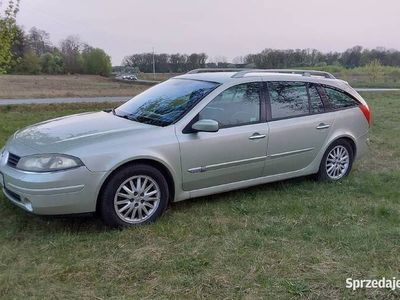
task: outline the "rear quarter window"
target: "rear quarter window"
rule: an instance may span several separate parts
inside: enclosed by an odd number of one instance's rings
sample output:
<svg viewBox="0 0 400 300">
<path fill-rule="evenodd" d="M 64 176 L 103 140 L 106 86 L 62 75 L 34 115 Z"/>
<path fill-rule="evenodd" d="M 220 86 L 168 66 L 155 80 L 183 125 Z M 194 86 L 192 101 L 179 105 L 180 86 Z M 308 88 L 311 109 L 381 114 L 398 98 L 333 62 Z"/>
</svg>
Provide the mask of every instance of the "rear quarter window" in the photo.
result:
<svg viewBox="0 0 400 300">
<path fill-rule="evenodd" d="M 325 86 L 324 88 L 329 101 L 333 109 L 340 109 L 349 107 L 353 107 L 358 105 L 358 102 L 353 98 L 349 95 L 344 92 L 334 88 L 328 87 Z"/>
</svg>

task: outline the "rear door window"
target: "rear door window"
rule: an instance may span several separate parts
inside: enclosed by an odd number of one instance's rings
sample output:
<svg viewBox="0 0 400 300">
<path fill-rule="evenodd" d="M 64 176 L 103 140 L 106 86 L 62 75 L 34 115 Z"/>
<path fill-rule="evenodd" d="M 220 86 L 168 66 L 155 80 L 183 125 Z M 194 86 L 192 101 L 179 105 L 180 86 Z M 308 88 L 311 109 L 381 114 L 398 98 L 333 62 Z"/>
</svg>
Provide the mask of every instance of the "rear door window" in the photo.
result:
<svg viewBox="0 0 400 300">
<path fill-rule="evenodd" d="M 268 82 L 268 87 L 270 104 L 271 108 L 271 116 L 273 120 L 286 118 L 304 115 L 309 114 L 309 105 L 307 89 L 306 83 L 300 82 Z"/>
</svg>

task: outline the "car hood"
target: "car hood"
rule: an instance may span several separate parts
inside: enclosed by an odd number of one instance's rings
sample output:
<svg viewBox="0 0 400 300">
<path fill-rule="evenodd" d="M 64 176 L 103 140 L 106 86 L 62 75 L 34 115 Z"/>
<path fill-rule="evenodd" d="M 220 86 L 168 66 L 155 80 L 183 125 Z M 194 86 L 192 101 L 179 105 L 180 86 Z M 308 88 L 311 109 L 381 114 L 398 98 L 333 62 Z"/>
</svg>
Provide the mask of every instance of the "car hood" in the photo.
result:
<svg viewBox="0 0 400 300">
<path fill-rule="evenodd" d="M 153 128 L 156 126 L 136 122 L 121 118 L 116 116 L 111 113 L 101 112 L 87 113 L 58 118 L 33 125 L 19 131 L 14 136 L 13 141 L 19 144 L 23 144 L 39 151 L 59 151 L 66 150 L 75 146 L 80 146 L 100 140 L 107 140 L 119 137 L 122 135 L 127 135 L 136 131 L 141 131 L 146 128 Z"/>
</svg>

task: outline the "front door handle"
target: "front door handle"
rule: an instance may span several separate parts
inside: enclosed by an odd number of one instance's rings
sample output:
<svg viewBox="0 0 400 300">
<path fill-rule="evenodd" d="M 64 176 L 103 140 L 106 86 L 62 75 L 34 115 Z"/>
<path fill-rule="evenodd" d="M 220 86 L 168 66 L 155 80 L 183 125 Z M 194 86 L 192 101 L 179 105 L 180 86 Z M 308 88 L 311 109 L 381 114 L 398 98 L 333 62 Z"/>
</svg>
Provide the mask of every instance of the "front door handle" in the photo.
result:
<svg viewBox="0 0 400 300">
<path fill-rule="evenodd" d="M 330 125 L 329 124 L 321 123 L 315 128 L 319 130 L 322 129 L 326 129 L 330 127 Z"/>
<path fill-rule="evenodd" d="M 250 140 L 261 139 L 266 137 L 266 135 L 262 134 L 260 134 L 256 132 L 257 133 L 255 133 L 251 136 L 249 138 Z"/>
</svg>

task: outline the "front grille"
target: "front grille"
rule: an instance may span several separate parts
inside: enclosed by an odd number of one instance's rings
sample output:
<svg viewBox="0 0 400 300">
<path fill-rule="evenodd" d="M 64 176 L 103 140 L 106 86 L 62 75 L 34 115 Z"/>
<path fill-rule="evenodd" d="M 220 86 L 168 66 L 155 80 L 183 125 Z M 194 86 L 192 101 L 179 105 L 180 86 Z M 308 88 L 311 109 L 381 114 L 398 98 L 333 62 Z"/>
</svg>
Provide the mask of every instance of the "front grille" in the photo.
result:
<svg viewBox="0 0 400 300">
<path fill-rule="evenodd" d="M 14 154 L 10 153 L 9 154 L 8 160 L 7 164 L 10 166 L 15 168 L 17 165 L 20 159 L 20 157 Z"/>
</svg>

